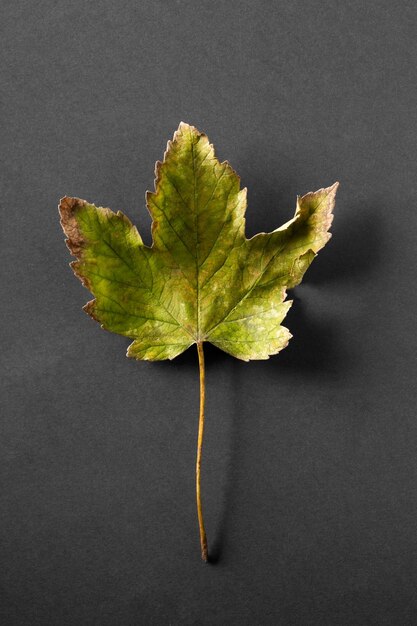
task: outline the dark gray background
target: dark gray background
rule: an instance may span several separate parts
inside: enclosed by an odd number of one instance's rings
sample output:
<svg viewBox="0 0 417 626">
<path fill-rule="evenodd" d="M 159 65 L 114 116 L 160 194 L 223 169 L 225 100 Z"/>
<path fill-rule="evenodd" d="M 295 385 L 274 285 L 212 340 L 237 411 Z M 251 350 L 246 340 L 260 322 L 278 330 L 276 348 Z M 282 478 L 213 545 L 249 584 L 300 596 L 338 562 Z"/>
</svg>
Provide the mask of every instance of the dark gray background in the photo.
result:
<svg viewBox="0 0 417 626">
<path fill-rule="evenodd" d="M 417 624 L 417 460 L 415 290 L 416 260 L 416 11 L 412 2 L 191 1 L 79 2 L 2 0 L 2 228 L 1 247 L 2 293 L 1 541 L 2 623 L 8 625 L 277 625 Z M 286 322 L 295 336 L 285 351 L 266 362 L 243 363 L 207 347 L 207 426 L 203 465 L 204 506 L 211 550 L 216 564 L 200 563 L 194 494 L 194 470 L 198 404 L 198 372 L 194 349 L 170 363 L 154 364 L 126 360 L 127 339 L 104 332 L 80 310 L 90 295 L 72 275 L 57 212 L 58 198 L 68 193 L 127 213 L 150 242 L 150 222 L 143 196 L 153 185 L 153 168 L 181 119 L 207 132 L 221 159 L 229 159 L 248 188 L 247 234 L 275 228 L 293 215 L 296 195 L 341 181 L 331 242 L 311 267 Z"/>
</svg>

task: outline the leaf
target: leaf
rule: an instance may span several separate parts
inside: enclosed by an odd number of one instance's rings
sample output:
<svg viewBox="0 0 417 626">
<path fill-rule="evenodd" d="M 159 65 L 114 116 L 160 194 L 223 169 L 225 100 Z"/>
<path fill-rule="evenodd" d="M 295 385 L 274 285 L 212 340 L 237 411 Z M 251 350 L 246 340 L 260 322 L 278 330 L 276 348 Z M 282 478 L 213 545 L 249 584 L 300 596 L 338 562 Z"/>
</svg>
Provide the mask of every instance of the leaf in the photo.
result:
<svg viewBox="0 0 417 626">
<path fill-rule="evenodd" d="M 227 161 L 219 162 L 206 135 L 182 122 L 165 152 L 163 161 L 156 164 L 155 191 L 146 193 L 148 209 L 152 217 L 153 247 L 145 246 L 136 228 L 124 214 L 99 207 L 77 198 L 64 197 L 60 204 L 61 223 L 71 252 L 77 259 L 71 265 L 75 273 L 95 297 L 83 309 L 106 329 L 134 339 L 127 351 L 128 357 L 151 360 L 173 359 L 193 344 L 208 341 L 241 360 L 265 359 L 286 347 L 292 334 L 281 323 L 293 301 L 286 299 L 286 289 L 297 286 L 317 253 L 328 241 L 337 185 L 298 197 L 294 218 L 271 233 L 261 233 L 248 240 L 245 235 L 246 189 L 240 189 L 240 179 Z"/>
<path fill-rule="evenodd" d="M 74 272 L 95 297 L 83 308 L 106 329 L 133 338 L 127 353 L 132 358 L 154 360 L 173 359 L 193 344 L 197 344 L 200 379 L 200 404 L 196 468 L 196 498 L 202 560 L 209 561 L 209 555 L 201 502 L 201 460 L 205 413 L 205 372 L 203 342 L 208 341 L 234 356 L 243 360 L 268 358 L 285 347 L 291 336 L 287 328 L 280 325 L 292 303 L 286 299 L 286 290 L 299 284 L 313 259 L 328 240 L 337 185 L 298 198 L 294 218 L 271 233 L 261 233 L 248 240 L 245 235 L 246 189 L 240 190 L 240 179 L 228 163 L 218 161 L 206 135 L 182 122 L 165 152 L 163 161 L 156 164 L 155 192 L 147 192 L 147 205 L 152 217 L 153 247 L 145 246 L 136 228 L 126 216 L 76 198 L 64 197 L 60 204 L 61 223 L 67 238 L 67 245 L 77 260 L 71 263 Z"/>
</svg>

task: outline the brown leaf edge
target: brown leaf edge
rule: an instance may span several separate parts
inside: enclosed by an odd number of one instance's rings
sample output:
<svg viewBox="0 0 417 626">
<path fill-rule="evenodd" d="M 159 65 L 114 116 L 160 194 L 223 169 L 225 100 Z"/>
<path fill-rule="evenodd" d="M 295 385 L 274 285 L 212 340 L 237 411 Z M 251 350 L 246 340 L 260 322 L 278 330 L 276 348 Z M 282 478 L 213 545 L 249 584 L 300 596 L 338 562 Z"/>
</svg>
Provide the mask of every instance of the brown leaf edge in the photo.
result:
<svg viewBox="0 0 417 626">
<path fill-rule="evenodd" d="M 60 216 L 60 224 L 67 238 L 65 242 L 70 252 L 77 260 L 73 261 L 69 264 L 76 276 L 87 289 L 92 292 L 90 281 L 81 272 L 79 266 L 82 259 L 83 250 L 87 243 L 80 230 L 75 216 L 77 209 L 89 204 L 85 200 L 75 197 L 64 196 L 60 201 L 58 208 Z M 95 304 L 96 301 L 94 297 L 81 308 L 103 328 L 105 328 L 97 317 L 94 312 Z M 109 208 L 104 210 L 112 212 Z"/>
</svg>

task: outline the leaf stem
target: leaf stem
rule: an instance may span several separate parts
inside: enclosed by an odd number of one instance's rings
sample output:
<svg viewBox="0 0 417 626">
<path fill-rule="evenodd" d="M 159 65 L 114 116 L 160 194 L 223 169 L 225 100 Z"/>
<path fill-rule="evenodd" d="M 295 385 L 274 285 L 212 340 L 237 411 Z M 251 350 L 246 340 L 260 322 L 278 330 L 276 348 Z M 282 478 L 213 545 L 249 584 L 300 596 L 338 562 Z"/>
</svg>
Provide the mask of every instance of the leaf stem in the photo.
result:
<svg viewBox="0 0 417 626">
<path fill-rule="evenodd" d="M 200 400 L 199 423 L 197 449 L 196 472 L 196 494 L 197 508 L 200 536 L 201 554 L 203 561 L 208 562 L 208 553 L 207 540 L 203 518 L 201 500 L 201 463 L 203 436 L 204 431 L 205 403 L 205 367 L 203 347 L 203 342 L 197 342 L 197 347 L 199 363 L 200 385 Z"/>
</svg>

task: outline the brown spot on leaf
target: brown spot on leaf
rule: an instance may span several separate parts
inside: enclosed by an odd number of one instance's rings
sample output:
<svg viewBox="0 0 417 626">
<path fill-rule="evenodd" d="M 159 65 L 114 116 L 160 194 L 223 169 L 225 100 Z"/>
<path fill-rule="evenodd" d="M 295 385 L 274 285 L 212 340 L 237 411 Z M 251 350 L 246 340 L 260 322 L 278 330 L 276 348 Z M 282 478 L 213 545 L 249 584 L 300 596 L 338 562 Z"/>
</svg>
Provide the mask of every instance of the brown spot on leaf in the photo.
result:
<svg viewBox="0 0 417 626">
<path fill-rule="evenodd" d="M 85 205 L 87 201 L 80 199 L 66 196 L 61 199 L 59 206 L 59 211 L 61 218 L 61 225 L 64 232 L 68 238 L 66 241 L 67 246 L 73 256 L 80 257 L 85 241 L 79 228 L 76 218 L 76 214 L 77 208 Z"/>
<path fill-rule="evenodd" d="M 74 273 L 80 280 L 83 285 L 84 286 L 91 291 L 92 291 L 92 286 L 90 281 L 82 272 L 82 267 L 79 261 L 74 261 L 70 263 L 70 267 L 71 267 Z"/>
<path fill-rule="evenodd" d="M 95 320 L 100 323 L 100 319 L 95 315 L 95 310 L 96 300 L 94 299 L 85 304 L 82 309 Z"/>
</svg>

